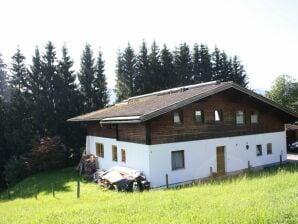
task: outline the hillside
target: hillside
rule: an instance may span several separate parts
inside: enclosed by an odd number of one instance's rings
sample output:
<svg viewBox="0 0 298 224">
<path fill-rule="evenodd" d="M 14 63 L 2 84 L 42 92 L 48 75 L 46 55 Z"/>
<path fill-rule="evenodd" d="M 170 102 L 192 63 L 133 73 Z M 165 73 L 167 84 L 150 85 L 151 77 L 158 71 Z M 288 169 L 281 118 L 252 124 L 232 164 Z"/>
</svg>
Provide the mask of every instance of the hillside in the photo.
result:
<svg viewBox="0 0 298 224">
<path fill-rule="evenodd" d="M 6 193 L 2 192 L 0 196 L 0 224 L 13 223 L 116 223 L 218 223 L 298 223 L 298 164 L 289 164 L 279 168 L 271 168 L 257 173 L 245 174 L 235 178 L 219 182 L 208 183 L 185 188 L 165 190 L 154 190 L 142 193 L 122 193 L 106 191 L 91 183 L 81 183 L 81 197 L 76 199 L 76 181 L 78 177 L 73 168 L 37 174 L 26 179 L 12 189 L 12 199 L 8 201 Z M 35 183 L 40 192 L 36 201 L 33 194 Z M 51 185 L 54 181 L 56 190 L 56 198 L 52 197 Z"/>
</svg>

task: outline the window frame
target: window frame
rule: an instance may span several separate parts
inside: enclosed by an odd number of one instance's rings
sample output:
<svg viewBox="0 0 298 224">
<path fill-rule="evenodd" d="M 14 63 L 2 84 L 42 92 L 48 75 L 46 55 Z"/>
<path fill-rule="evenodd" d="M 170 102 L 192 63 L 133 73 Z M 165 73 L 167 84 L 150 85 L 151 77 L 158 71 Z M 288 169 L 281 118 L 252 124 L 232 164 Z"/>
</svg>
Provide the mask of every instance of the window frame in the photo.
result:
<svg viewBox="0 0 298 224">
<path fill-rule="evenodd" d="M 256 156 L 258 157 L 263 155 L 262 146 L 262 144 L 258 144 L 257 146 L 256 144 Z M 259 146 L 260 148 L 258 148 Z M 260 151 L 258 150 L 260 149 Z"/>
<path fill-rule="evenodd" d="M 204 110 L 200 109 L 196 110 L 194 112 L 194 119 L 195 123 L 200 124 L 204 123 L 205 121 Z M 197 115 L 196 114 L 197 112 L 201 112 L 200 118 L 201 117 L 200 121 L 197 120 Z"/>
<path fill-rule="evenodd" d="M 105 144 L 101 143 L 96 142 L 96 156 L 102 158 L 104 158 L 104 145 Z"/>
<path fill-rule="evenodd" d="M 171 151 L 171 166 L 173 171 L 183 169 L 185 169 L 185 155 L 184 150 L 174 150 L 176 151 Z M 182 162 L 183 166 L 181 167 L 174 167 L 173 164 L 174 166 L 173 161 L 173 154 L 177 153 L 181 153 L 182 151 Z"/>
<path fill-rule="evenodd" d="M 272 143 L 267 143 L 267 148 L 266 146 L 267 150 L 267 155 L 272 155 L 273 153 L 272 147 Z M 271 147 L 268 147 L 269 146 Z M 271 153 L 268 153 L 269 152 Z"/>
<path fill-rule="evenodd" d="M 259 112 L 257 111 L 251 111 L 250 116 L 250 123 L 253 125 L 258 125 L 259 123 Z M 257 119 L 256 118 L 256 122 L 252 122 L 252 116 L 255 115 Z"/>
<path fill-rule="evenodd" d="M 236 110 L 235 118 L 236 120 L 236 125 L 240 125 L 238 126 L 245 125 L 246 124 L 245 113 L 245 111 L 243 110 Z M 238 116 L 238 112 L 242 112 L 243 113 L 242 117 L 243 119 L 243 123 L 238 123 L 238 119 L 237 121 Z"/>
<path fill-rule="evenodd" d="M 224 121 L 224 119 L 223 110 L 221 109 L 215 109 L 214 112 L 214 120 L 216 123 L 220 123 Z M 218 114 L 219 120 L 216 120 L 216 113 L 218 110 Z"/>
<path fill-rule="evenodd" d="M 112 145 L 112 161 L 117 162 L 118 160 L 118 154 L 117 145 Z"/>
<path fill-rule="evenodd" d="M 174 111 L 173 116 L 173 121 L 174 125 L 178 125 L 178 126 L 183 124 L 183 111 L 182 110 L 180 111 Z M 178 114 L 179 120 L 181 122 L 175 122 L 175 115 Z"/>
<path fill-rule="evenodd" d="M 127 163 L 126 162 L 126 149 L 123 149 L 122 147 L 121 152 L 121 162 Z"/>
</svg>

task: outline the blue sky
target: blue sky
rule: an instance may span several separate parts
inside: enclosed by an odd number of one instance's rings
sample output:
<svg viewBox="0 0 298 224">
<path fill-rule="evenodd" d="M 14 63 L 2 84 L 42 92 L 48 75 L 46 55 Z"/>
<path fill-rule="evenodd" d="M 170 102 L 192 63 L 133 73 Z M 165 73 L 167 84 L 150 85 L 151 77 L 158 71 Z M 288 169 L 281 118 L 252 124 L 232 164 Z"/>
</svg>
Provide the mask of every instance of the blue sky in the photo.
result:
<svg viewBox="0 0 298 224">
<path fill-rule="evenodd" d="M 19 46 L 27 58 L 27 62 L 31 62 L 31 57 L 37 44 L 43 50 L 44 44 L 49 40 L 54 41 L 59 57 L 62 44 L 66 43 L 78 69 L 81 52 L 86 42 L 90 43 L 96 50 L 101 49 L 106 63 L 106 72 L 109 88 L 113 88 L 115 81 L 115 73 L 116 53 L 119 48 L 124 48 L 130 41 L 135 49 L 139 48 L 140 43 L 144 39 L 149 43 L 156 39 L 160 46 L 165 43 L 172 49 L 184 41 L 191 45 L 196 42 L 206 44 L 212 49 L 216 45 L 231 55 L 237 54 L 243 62 L 249 77 L 251 89 L 269 89 L 276 76 L 283 74 L 288 74 L 298 79 L 298 1 L 292 0 L 223 0 L 194 1 L 188 0 L 179 1 L 157 0 L 128 0 L 124 1 L 111 0 L 107 1 L 97 0 L 86 0 L 82 1 L 76 0 L 28 0 L 24 1 L 10 0 L 0 0 L 1 11 L 0 16 L 1 25 L 0 44 L 0 51 L 3 55 L 6 63 L 11 63 L 11 57 Z"/>
</svg>

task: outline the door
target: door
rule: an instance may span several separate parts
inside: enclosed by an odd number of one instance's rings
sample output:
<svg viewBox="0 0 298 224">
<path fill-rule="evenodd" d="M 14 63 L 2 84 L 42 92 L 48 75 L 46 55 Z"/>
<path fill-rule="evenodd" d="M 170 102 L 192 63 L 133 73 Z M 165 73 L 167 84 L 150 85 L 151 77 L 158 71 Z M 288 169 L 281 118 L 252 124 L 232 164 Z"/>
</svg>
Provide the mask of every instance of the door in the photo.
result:
<svg viewBox="0 0 298 224">
<path fill-rule="evenodd" d="M 218 146 L 220 147 L 216 147 L 217 163 L 217 173 L 220 174 L 225 174 L 225 147 L 223 146 Z"/>
</svg>

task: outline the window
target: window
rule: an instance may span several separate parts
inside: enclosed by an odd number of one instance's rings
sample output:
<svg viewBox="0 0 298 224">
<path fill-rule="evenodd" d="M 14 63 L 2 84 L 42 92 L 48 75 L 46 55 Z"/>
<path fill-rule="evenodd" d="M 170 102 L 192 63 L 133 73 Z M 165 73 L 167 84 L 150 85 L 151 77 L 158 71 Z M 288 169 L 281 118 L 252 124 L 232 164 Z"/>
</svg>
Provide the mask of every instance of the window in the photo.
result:
<svg viewBox="0 0 298 224">
<path fill-rule="evenodd" d="M 267 143 L 267 155 L 272 154 L 272 143 Z"/>
<path fill-rule="evenodd" d="M 204 121 L 204 111 L 202 110 L 199 110 L 195 111 L 195 121 L 198 123 L 203 123 Z"/>
<path fill-rule="evenodd" d="M 96 155 L 99 157 L 104 158 L 104 145 L 101 143 L 96 143 Z"/>
<path fill-rule="evenodd" d="M 178 112 L 174 112 L 174 124 L 182 124 L 183 120 L 183 115 L 182 111 Z"/>
<path fill-rule="evenodd" d="M 126 150 L 125 149 L 121 149 L 121 160 L 122 162 L 126 162 Z"/>
<path fill-rule="evenodd" d="M 215 117 L 215 121 L 218 121 L 219 122 L 223 121 L 223 111 L 221 110 L 215 110 L 215 114 L 214 112 Z"/>
<path fill-rule="evenodd" d="M 112 161 L 117 161 L 118 160 L 117 155 L 117 146 L 116 145 L 112 145 Z"/>
<path fill-rule="evenodd" d="M 258 113 L 255 111 L 251 113 L 251 124 L 258 124 L 259 120 L 258 122 Z"/>
<path fill-rule="evenodd" d="M 236 124 L 240 125 L 245 123 L 245 115 L 244 111 L 240 110 L 236 111 Z"/>
<path fill-rule="evenodd" d="M 256 145 L 256 155 L 258 156 L 262 156 L 262 145 Z"/>
<path fill-rule="evenodd" d="M 184 162 L 184 150 L 179 150 L 181 151 L 173 151 L 171 152 L 172 166 L 172 170 L 174 170 L 181 169 L 185 167 Z"/>
</svg>

